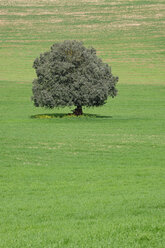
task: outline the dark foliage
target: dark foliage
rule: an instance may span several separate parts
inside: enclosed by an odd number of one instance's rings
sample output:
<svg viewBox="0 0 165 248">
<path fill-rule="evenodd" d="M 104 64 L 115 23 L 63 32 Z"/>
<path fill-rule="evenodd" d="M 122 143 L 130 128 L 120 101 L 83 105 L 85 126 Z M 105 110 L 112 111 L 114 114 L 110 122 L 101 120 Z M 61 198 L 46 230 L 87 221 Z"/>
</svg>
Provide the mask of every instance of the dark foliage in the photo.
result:
<svg viewBox="0 0 165 248">
<path fill-rule="evenodd" d="M 101 59 L 96 56 L 96 50 L 93 48 L 88 49 L 84 47 L 82 42 L 72 40 L 74 41 L 65 41 L 62 43 L 55 43 L 51 48 L 51 50 L 40 55 L 40 57 L 35 59 L 33 66 L 36 69 L 37 79 L 34 79 L 32 88 L 33 94 L 32 99 L 36 107 L 46 107 L 51 108 L 69 106 L 76 106 L 74 113 L 78 115 L 82 113 L 82 106 L 100 106 L 104 104 L 109 96 L 113 97 L 117 95 L 116 84 L 119 78 L 112 76 L 111 69 L 107 64 L 103 63 Z"/>
</svg>

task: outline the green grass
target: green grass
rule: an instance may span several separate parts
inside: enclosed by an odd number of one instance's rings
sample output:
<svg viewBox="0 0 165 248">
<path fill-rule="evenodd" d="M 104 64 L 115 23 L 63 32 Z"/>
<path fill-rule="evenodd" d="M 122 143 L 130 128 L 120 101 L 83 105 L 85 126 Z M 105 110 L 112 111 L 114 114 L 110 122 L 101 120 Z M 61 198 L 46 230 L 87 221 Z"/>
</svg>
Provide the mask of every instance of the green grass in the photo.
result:
<svg viewBox="0 0 165 248">
<path fill-rule="evenodd" d="M 127 85 L 119 86 L 120 94 L 117 98 L 108 102 L 104 107 L 89 110 L 85 109 L 86 117 L 67 117 L 63 114 L 70 112 L 70 109 L 56 110 L 56 118 L 48 119 L 30 118 L 38 114 L 53 114 L 54 111 L 35 109 L 29 102 L 31 87 L 27 84 L 19 84 L 3 81 L 1 85 L 1 147 L 0 163 L 1 167 L 0 177 L 1 181 L 1 238 L 0 247 L 157 247 L 164 247 L 164 237 L 165 225 L 164 210 L 165 206 L 164 197 L 164 159 L 165 139 L 164 128 L 165 124 L 164 107 L 164 96 L 165 90 L 164 86 Z M 58 113 L 63 113 L 62 118 L 58 118 Z"/>
<path fill-rule="evenodd" d="M 164 168 L 165 154 L 165 120 L 164 25 L 164 9 L 163 1 L 123 1 L 95 0 L 29 1 L 19 0 L 7 1 L 1 0 L 0 12 L 1 16 L 0 26 L 1 32 L 0 55 L 0 166 L 0 247 L 5 248 L 65 248 L 164 248 L 165 240 L 165 192 Z M 32 66 L 33 60 L 42 52 L 48 50 L 53 43 L 65 39 L 72 39 L 83 40 L 86 46 L 94 46 L 97 50 L 100 57 L 112 66 L 112 72 L 120 78 L 118 86 L 119 92 L 118 97 L 109 100 L 105 106 L 98 108 L 84 109 L 85 116 L 79 117 L 66 116 L 72 110 L 68 108 L 49 110 L 34 107 L 30 101 L 32 81 L 35 76 Z"/>
</svg>

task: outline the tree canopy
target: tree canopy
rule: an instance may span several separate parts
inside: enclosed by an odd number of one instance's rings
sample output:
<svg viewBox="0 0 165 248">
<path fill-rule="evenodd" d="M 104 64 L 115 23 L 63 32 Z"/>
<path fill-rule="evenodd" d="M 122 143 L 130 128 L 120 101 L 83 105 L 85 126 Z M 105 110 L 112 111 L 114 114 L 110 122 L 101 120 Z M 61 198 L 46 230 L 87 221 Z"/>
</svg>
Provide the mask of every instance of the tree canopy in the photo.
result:
<svg viewBox="0 0 165 248">
<path fill-rule="evenodd" d="M 101 59 L 97 57 L 95 48 L 86 48 L 81 41 L 68 40 L 61 43 L 56 43 L 52 45 L 50 51 L 40 54 L 39 58 L 36 58 L 33 65 L 36 71 L 37 77 L 33 82 L 32 92 L 33 92 L 32 100 L 36 107 L 45 107 L 49 108 L 71 106 L 76 106 L 75 114 L 82 114 L 82 107 L 85 106 L 89 107 L 94 106 L 100 106 L 106 103 L 107 97 L 115 97 L 117 94 L 116 84 L 118 81 L 118 77 L 112 76 L 111 69 L 107 63 L 103 63 Z"/>
</svg>

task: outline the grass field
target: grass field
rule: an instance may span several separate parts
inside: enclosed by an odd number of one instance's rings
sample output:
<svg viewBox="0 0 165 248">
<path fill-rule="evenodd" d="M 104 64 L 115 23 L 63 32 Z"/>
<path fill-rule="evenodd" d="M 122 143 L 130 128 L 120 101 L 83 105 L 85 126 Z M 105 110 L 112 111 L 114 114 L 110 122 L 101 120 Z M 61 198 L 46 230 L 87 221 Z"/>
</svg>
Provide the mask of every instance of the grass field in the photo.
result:
<svg viewBox="0 0 165 248">
<path fill-rule="evenodd" d="M 0 31 L 1 36 L 0 51 L 0 190 L 0 247 L 5 248 L 108 248 L 164 248 L 165 244 L 165 131 L 165 30 L 165 8 L 164 1 L 158 0 L 143 1 L 133 0 L 117 1 L 101 0 L 64 0 L 58 1 L 32 0 L 0 0 Z M 99 108 L 83 109 L 86 115 L 82 117 L 67 117 L 66 113 L 71 112 L 69 108 L 49 110 L 34 107 L 30 101 L 32 81 L 35 76 L 32 66 L 33 61 L 42 51 L 46 51 L 54 42 L 66 40 L 71 39 L 83 40 L 86 46 L 92 46 L 96 48 L 100 57 L 112 66 L 112 72 L 120 78 L 118 86 L 119 93 L 117 98 L 109 99 L 105 106 Z"/>
</svg>

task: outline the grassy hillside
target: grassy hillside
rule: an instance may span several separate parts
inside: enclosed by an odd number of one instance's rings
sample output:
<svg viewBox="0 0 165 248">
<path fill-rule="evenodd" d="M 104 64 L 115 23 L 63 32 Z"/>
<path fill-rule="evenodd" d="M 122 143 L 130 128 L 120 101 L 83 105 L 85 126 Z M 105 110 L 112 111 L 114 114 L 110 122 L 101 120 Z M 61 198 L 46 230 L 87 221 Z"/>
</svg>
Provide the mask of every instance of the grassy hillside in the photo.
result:
<svg viewBox="0 0 165 248">
<path fill-rule="evenodd" d="M 54 1 L 32 0 L 0 0 L 0 28 L 1 32 L 0 55 L 0 186 L 0 247 L 5 248 L 65 248 L 164 248 L 165 240 L 165 200 L 164 194 L 165 182 L 164 178 L 165 144 L 165 121 L 164 24 L 164 11 L 165 7 L 163 1 L 147 1 L 69 0 Z M 83 40 L 85 45 L 95 47 L 100 57 L 112 66 L 112 72 L 120 78 L 118 87 L 119 93 L 117 97 L 109 100 L 105 106 L 99 108 L 83 109 L 86 115 L 81 117 L 67 117 L 66 113 L 71 112 L 69 108 L 49 110 L 34 107 L 30 101 L 31 91 L 31 82 L 35 76 L 32 66 L 33 61 L 42 51 L 46 51 L 55 41 L 61 41 L 66 39 L 72 39 Z"/>
<path fill-rule="evenodd" d="M 76 39 L 84 41 L 85 45 L 95 47 L 102 58 L 111 65 L 114 72 L 120 76 L 120 83 L 140 83 L 157 84 L 164 83 L 164 72 L 165 62 L 164 43 L 165 6 L 163 0 L 156 1 L 154 0 L 147 1 L 135 0 L 116 1 L 100 0 L 62 0 L 50 1 L 46 0 L 36 1 L 13 0 L 11 1 L 1 0 L 1 20 L 0 24 L 1 30 L 1 58 L 0 65 L 1 69 L 0 76 L 2 80 L 25 81 L 30 81 L 34 76 L 31 66 L 34 58 L 47 49 L 55 42 L 67 39 Z"/>
</svg>

